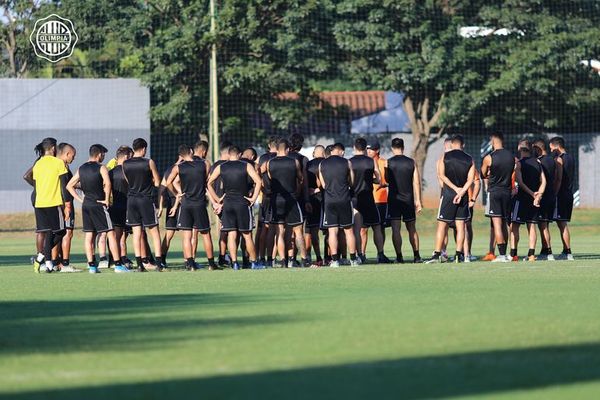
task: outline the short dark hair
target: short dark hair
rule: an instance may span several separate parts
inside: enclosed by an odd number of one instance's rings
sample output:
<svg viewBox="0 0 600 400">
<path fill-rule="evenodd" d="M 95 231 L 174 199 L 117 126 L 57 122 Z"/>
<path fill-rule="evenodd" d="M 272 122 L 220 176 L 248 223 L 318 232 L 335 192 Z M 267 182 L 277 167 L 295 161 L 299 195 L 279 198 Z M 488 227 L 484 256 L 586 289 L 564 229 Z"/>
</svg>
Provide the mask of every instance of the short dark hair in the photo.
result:
<svg viewBox="0 0 600 400">
<path fill-rule="evenodd" d="M 100 154 L 104 154 L 108 152 L 108 149 L 102 145 L 100 144 L 92 144 L 89 149 L 89 153 L 90 157 L 94 157 L 100 155 Z"/>
<path fill-rule="evenodd" d="M 256 150 L 252 147 L 246 147 L 248 148 L 244 149 L 244 152 L 249 151 L 251 152 L 252 156 L 250 160 L 253 161 L 255 161 L 257 159 L 258 155 Z"/>
<path fill-rule="evenodd" d="M 392 138 L 391 147 L 394 149 L 404 149 L 404 140 L 401 138 L 394 138 L 393 140 Z"/>
<path fill-rule="evenodd" d="M 199 140 L 201 141 L 197 141 L 194 145 L 194 149 L 201 149 L 208 150 L 209 146 L 208 142 L 204 140 Z"/>
<path fill-rule="evenodd" d="M 357 150 L 361 151 L 365 151 L 367 146 L 367 140 L 361 137 L 359 138 L 357 138 L 354 143 L 354 148 Z"/>
<path fill-rule="evenodd" d="M 190 155 L 193 151 L 191 147 L 189 145 L 185 144 L 181 144 L 178 148 L 178 155 L 184 157 L 182 156 Z"/>
<path fill-rule="evenodd" d="M 228 147 L 228 153 L 231 155 L 236 155 L 240 153 L 241 151 L 239 147 L 235 145 L 231 145 L 229 146 Z"/>
<path fill-rule="evenodd" d="M 304 142 L 304 136 L 298 133 L 294 133 L 289 136 L 290 148 L 293 151 L 297 151 L 301 150 L 302 147 Z"/>
<path fill-rule="evenodd" d="M 565 139 L 560 136 L 556 136 L 551 139 L 550 138 L 550 143 L 558 146 L 562 148 L 565 148 Z"/>
<path fill-rule="evenodd" d="M 504 135 L 500 132 L 493 132 L 490 136 L 490 138 L 495 138 L 499 140 L 500 142 L 504 142 Z"/>
<path fill-rule="evenodd" d="M 71 144 L 64 142 L 62 142 L 58 144 L 57 149 L 59 154 L 62 153 L 68 149 L 68 148 L 75 149 Z"/>
<path fill-rule="evenodd" d="M 342 143 L 338 142 L 336 142 L 336 143 L 332 145 L 332 150 L 337 149 L 335 150 L 345 151 L 345 147 Z"/>
<path fill-rule="evenodd" d="M 543 150 L 545 150 L 547 145 L 546 144 L 546 140 L 543 138 L 537 138 L 533 143 L 534 146 L 539 148 Z"/>
<path fill-rule="evenodd" d="M 279 138 L 276 143 L 277 150 L 283 147 L 283 149 L 289 149 L 290 147 L 290 143 L 287 139 L 283 138 Z"/>
<path fill-rule="evenodd" d="M 132 146 L 133 150 L 136 151 L 143 149 L 146 149 L 148 146 L 148 144 L 146 140 L 142 138 L 138 138 L 133 141 Z"/>
<path fill-rule="evenodd" d="M 274 146 L 276 146 L 280 138 L 279 136 L 275 135 L 270 135 L 267 140 L 267 144 L 269 147 Z"/>
<path fill-rule="evenodd" d="M 333 145 L 327 145 L 324 150 L 326 156 L 330 156 L 331 154 L 332 148 L 333 150 Z"/>
<path fill-rule="evenodd" d="M 452 135 L 451 139 L 452 143 L 460 143 L 461 147 L 464 143 L 464 139 L 463 136 L 459 134 L 454 134 L 456 135 Z"/>
<path fill-rule="evenodd" d="M 133 150 L 128 146 L 121 146 L 117 149 L 116 153 L 116 157 L 119 158 L 125 156 L 129 157 L 133 152 Z"/>
<path fill-rule="evenodd" d="M 220 152 L 228 152 L 233 145 L 233 143 L 229 141 L 222 141 L 220 147 L 219 146 Z M 238 149 L 239 151 L 239 148 Z"/>
</svg>

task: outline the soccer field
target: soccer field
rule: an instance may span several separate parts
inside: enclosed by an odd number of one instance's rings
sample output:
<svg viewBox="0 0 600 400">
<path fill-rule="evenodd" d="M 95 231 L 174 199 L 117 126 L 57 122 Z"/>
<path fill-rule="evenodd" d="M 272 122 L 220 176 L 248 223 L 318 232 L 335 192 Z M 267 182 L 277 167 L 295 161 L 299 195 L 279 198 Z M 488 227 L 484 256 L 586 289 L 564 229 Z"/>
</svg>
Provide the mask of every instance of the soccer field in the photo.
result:
<svg viewBox="0 0 600 400">
<path fill-rule="evenodd" d="M 598 398 L 600 394 L 600 261 L 593 259 L 598 252 L 599 212 L 577 210 L 573 229 L 575 262 L 494 264 L 479 262 L 468 264 L 362 266 L 358 268 L 199 272 L 174 271 L 142 274 L 35 274 L 27 263 L 33 244 L 32 234 L 0 232 L 0 399 L 50 398 L 71 399 L 227 398 L 400 398 L 415 399 L 457 397 L 524 398 Z M 423 255 L 431 254 L 433 217 L 429 210 L 420 221 Z M 478 218 L 476 254 L 482 254 L 486 246 L 485 219 Z M 81 235 L 75 237 L 75 261 L 82 267 Z M 171 264 L 180 257 L 178 236 Z M 560 251 L 555 228 L 555 253 Z"/>
</svg>

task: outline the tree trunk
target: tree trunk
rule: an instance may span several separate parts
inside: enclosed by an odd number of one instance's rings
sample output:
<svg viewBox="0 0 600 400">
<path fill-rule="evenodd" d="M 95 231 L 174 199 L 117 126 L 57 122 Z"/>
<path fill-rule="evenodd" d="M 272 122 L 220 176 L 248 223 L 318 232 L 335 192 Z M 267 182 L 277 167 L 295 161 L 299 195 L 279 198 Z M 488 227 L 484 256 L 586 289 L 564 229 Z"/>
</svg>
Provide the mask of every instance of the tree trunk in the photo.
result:
<svg viewBox="0 0 600 400">
<path fill-rule="evenodd" d="M 427 156 L 427 152 L 430 145 L 433 141 L 430 136 L 432 128 L 436 127 L 444 107 L 440 104 L 436 112 L 429 119 L 430 101 L 428 96 L 419 99 L 415 99 L 408 94 L 404 100 L 404 104 L 411 126 L 411 130 L 413 139 L 412 156 L 419 171 L 422 178 L 424 177 L 424 167 Z M 438 130 L 437 136 L 441 136 L 441 130 Z M 443 100 L 443 94 L 440 100 L 440 103 Z"/>
</svg>

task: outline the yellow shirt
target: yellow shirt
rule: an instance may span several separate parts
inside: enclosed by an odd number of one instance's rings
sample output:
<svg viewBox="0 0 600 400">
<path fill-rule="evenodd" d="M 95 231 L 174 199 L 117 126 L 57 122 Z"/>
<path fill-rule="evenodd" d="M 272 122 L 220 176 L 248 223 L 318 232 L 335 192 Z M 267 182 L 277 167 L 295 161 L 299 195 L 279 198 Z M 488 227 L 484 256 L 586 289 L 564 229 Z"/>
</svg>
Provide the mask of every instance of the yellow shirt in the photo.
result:
<svg viewBox="0 0 600 400">
<path fill-rule="evenodd" d="M 113 169 L 117 166 L 117 160 L 118 159 L 114 158 L 110 160 L 109 160 L 106 166 L 109 171 Z"/>
<path fill-rule="evenodd" d="M 53 156 L 42 156 L 35 164 L 33 168 L 33 178 L 35 182 L 36 199 L 35 204 L 35 208 L 41 208 L 58 206 L 63 205 L 63 201 L 60 182 L 60 176 L 67 173 L 65 163 L 61 160 Z"/>
</svg>

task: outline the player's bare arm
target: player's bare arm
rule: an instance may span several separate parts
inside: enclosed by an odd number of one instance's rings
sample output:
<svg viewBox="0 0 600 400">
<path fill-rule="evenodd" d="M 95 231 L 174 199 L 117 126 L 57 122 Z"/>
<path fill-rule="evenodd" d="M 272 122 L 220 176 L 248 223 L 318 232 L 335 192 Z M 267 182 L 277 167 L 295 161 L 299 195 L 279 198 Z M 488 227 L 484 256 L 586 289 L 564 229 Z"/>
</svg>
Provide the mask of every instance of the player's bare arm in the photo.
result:
<svg viewBox="0 0 600 400">
<path fill-rule="evenodd" d="M 83 204 L 83 200 L 76 191 L 75 188 L 78 183 L 79 183 L 80 179 L 79 175 L 79 171 L 77 171 L 68 183 L 67 185 L 67 189 L 71 196 L 79 202 Z"/>
</svg>

